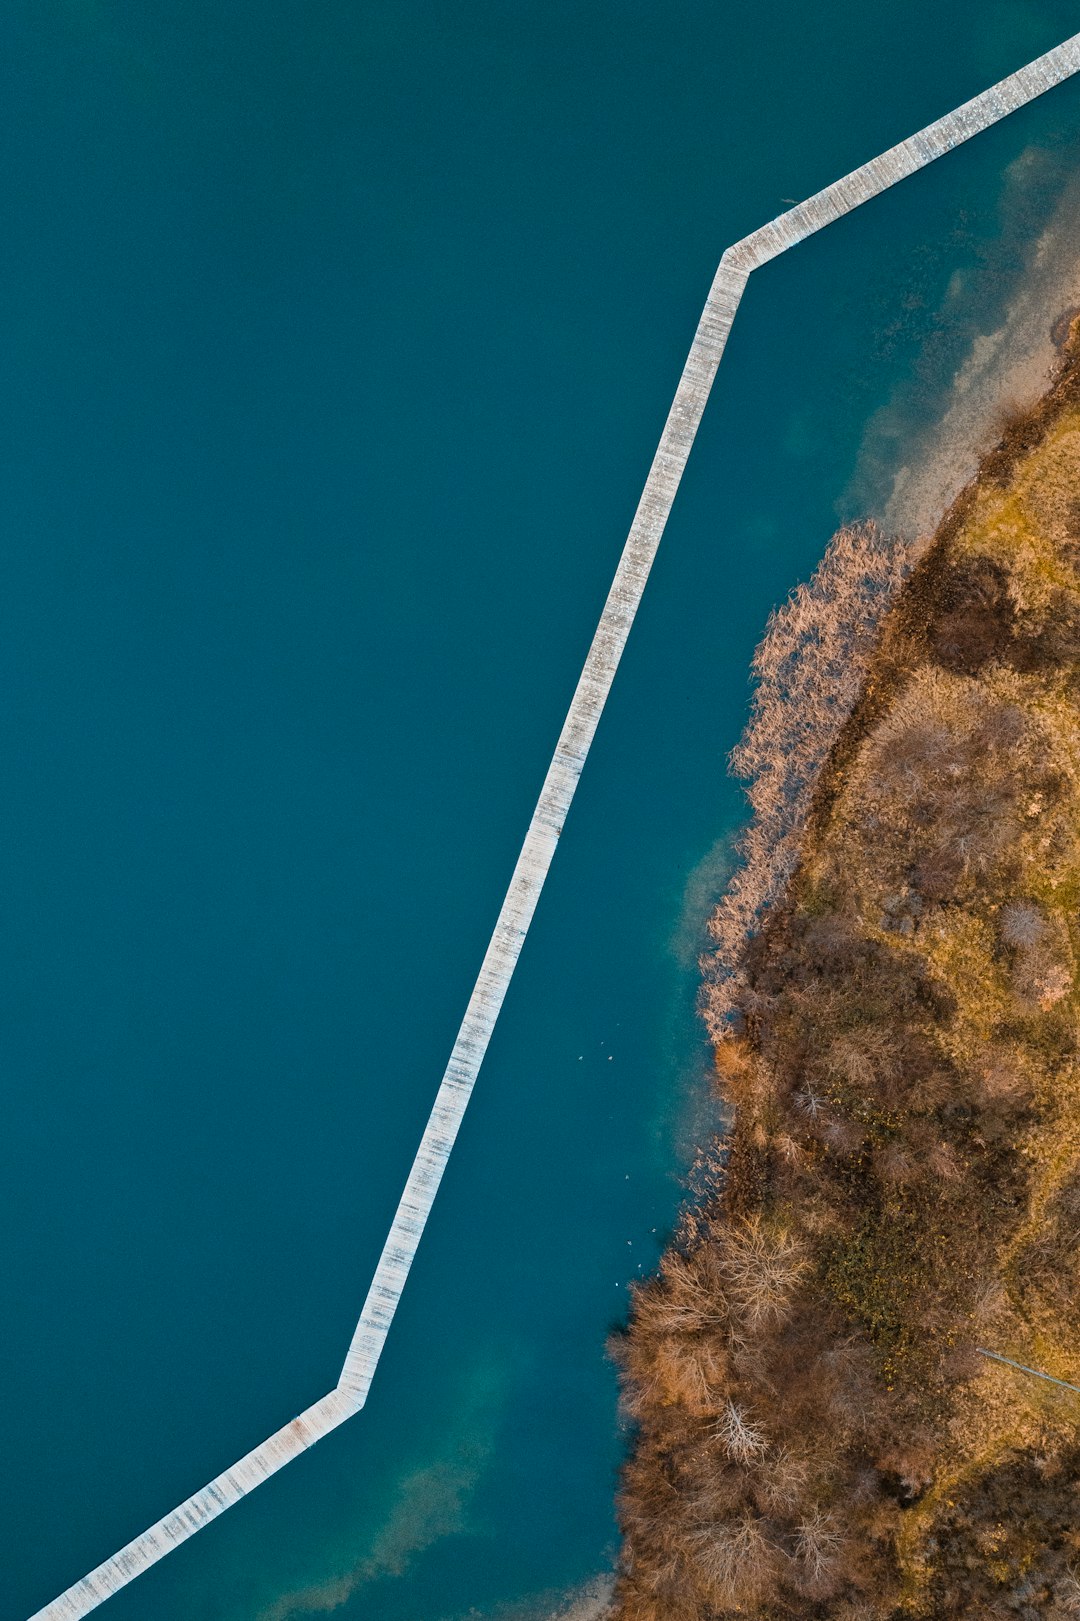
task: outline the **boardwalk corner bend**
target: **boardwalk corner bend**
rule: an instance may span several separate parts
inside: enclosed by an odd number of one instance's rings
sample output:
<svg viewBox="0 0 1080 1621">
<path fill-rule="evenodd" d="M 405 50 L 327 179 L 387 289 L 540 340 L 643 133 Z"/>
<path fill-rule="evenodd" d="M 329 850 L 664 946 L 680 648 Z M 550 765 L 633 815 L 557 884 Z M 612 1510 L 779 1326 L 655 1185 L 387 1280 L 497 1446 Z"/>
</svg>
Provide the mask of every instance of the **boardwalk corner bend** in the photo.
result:
<svg viewBox="0 0 1080 1621">
<path fill-rule="evenodd" d="M 746 280 L 755 269 L 1075 74 L 1080 68 L 1079 33 L 932 124 L 766 224 L 724 252 L 708 295 L 632 526 L 447 1067 L 378 1264 L 336 1387 L 31 1617 L 31 1621 L 69 1621 L 86 1615 L 292 1460 L 361 1409 L 530 923 L 695 437 Z"/>
</svg>

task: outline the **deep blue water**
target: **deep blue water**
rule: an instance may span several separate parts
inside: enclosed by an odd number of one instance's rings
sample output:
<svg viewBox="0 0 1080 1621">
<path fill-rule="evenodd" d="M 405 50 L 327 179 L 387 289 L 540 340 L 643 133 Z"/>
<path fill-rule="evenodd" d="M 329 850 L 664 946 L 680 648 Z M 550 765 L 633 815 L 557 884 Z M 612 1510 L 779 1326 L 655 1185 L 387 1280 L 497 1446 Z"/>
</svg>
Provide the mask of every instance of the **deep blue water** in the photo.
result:
<svg viewBox="0 0 1080 1621">
<path fill-rule="evenodd" d="M 623 539 L 716 258 L 728 242 L 1075 30 L 1073 5 L 914 0 L 908 5 L 523 4 L 13 0 L 3 9 L 2 516 L 0 563 L 0 1000 L 4 1461 L 0 1470 L 1 1616 L 18 1621 L 332 1384 L 460 1016 Z M 723 761 L 742 724 L 747 660 L 770 607 L 811 570 L 839 516 L 868 417 L 900 387 L 928 421 L 972 330 L 940 331 L 935 314 L 957 267 L 977 290 L 966 320 L 991 323 L 1075 162 L 1080 90 L 1070 85 L 757 275 L 739 315 L 709 413 L 472 1107 L 365 1413 L 108 1606 L 117 1621 L 285 1621 L 294 1614 L 438 1621 L 572 1587 L 610 1563 L 620 1434 L 604 1338 L 673 1219 L 707 1059 L 693 1016 L 695 938 L 741 808 Z M 1020 210 L 1002 211 L 1004 168 L 1029 145 L 1045 151 Z"/>
</svg>

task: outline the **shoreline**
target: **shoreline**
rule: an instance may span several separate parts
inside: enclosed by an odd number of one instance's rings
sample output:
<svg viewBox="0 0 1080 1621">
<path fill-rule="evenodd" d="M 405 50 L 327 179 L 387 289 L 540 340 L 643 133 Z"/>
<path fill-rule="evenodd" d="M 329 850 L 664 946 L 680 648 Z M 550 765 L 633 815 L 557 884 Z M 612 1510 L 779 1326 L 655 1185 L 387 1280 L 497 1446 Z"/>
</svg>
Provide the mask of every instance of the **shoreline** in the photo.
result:
<svg viewBox="0 0 1080 1621">
<path fill-rule="evenodd" d="M 636 1439 L 624 1472 L 621 1512 L 625 1543 L 614 1612 L 619 1621 L 690 1621 L 701 1613 L 831 1617 L 982 1618 L 997 1592 L 1012 1599 L 1036 1569 L 1049 1618 L 1073 1590 L 1068 1554 L 1080 1532 L 1075 1500 L 1063 1489 L 1080 1465 L 1073 1420 L 1044 1381 L 1080 1379 L 1072 1329 L 1080 1310 L 1067 1260 L 1080 1240 L 1080 941 L 1074 902 L 1080 883 L 1080 317 L 1074 317 L 1050 388 L 1009 423 L 953 502 L 887 613 L 865 683 L 820 772 L 791 883 L 746 949 L 741 1029 L 715 1048 L 719 1083 L 735 1124 L 713 1153 L 719 1191 L 690 1210 L 654 1278 L 635 1290 L 629 1328 L 616 1350 Z M 991 1530 L 1008 1557 L 985 1553 Z"/>
</svg>

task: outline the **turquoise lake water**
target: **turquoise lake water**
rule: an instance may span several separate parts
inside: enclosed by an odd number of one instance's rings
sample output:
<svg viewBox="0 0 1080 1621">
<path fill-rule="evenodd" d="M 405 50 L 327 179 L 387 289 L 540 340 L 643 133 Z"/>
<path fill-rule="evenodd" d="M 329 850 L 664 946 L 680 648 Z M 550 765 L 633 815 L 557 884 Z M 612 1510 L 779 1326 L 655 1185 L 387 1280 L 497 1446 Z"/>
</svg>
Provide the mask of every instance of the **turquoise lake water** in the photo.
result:
<svg viewBox="0 0 1080 1621">
<path fill-rule="evenodd" d="M 913 0 L 911 5 L 505 4 L 12 0 L 0 18 L 4 86 L 3 541 L 0 553 L 0 1000 L 4 1462 L 0 1471 L 1 1617 L 24 1617 L 333 1384 L 589 641 L 715 262 L 726 244 L 1075 30 L 1074 5 Z M 755 276 L 513 987 L 365 1412 L 109 1605 L 114 1621 L 282 1621 L 312 1615 L 403 1621 L 549 1612 L 554 1599 L 611 1565 L 614 1480 L 624 1445 L 604 1340 L 675 1216 L 686 1157 L 702 1124 L 706 1053 L 693 1014 L 696 942 L 742 807 L 723 765 L 745 713 L 747 660 L 770 607 L 812 569 L 850 496 L 867 420 L 896 400 L 896 445 L 932 419 L 974 333 L 992 325 L 1077 162 L 1080 87 L 1068 86 Z"/>
</svg>

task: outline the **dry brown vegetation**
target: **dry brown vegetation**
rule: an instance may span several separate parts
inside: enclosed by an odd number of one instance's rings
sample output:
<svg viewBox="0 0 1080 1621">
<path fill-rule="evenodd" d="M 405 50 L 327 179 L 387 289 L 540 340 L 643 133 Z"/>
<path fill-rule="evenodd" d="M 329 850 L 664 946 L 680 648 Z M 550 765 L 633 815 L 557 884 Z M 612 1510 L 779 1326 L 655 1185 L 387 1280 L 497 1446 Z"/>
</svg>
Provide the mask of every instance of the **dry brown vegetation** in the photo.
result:
<svg viewBox="0 0 1080 1621">
<path fill-rule="evenodd" d="M 915 561 L 916 550 L 892 542 L 872 523 L 844 526 L 832 539 L 812 580 L 797 587 L 783 606 L 772 613 L 751 665 L 755 688 L 748 725 L 730 760 L 732 773 L 745 781 L 753 817 L 739 843 L 740 865 L 708 924 L 715 947 L 706 960 L 702 1008 L 708 1032 L 716 1042 L 729 1035 L 741 1003 L 745 941 L 756 930 L 767 909 L 782 895 L 798 860 L 800 844 L 818 776 L 863 686 L 885 609 Z"/>
<path fill-rule="evenodd" d="M 842 683 L 844 601 L 834 599 L 825 636 L 798 617 L 809 598 L 797 596 L 773 621 L 757 666 L 762 685 L 737 766 L 750 772 L 761 842 L 747 852 L 753 883 L 721 914 L 711 988 L 718 1077 L 733 1114 L 718 1192 L 688 1214 L 656 1277 L 636 1289 L 629 1330 L 617 1343 L 626 1412 L 637 1434 L 620 1496 L 624 1549 L 615 1612 L 620 1621 L 712 1621 L 731 1616 L 847 1621 L 1080 1616 L 1080 1398 L 980 1357 L 979 1345 L 1080 1384 L 1080 991 L 1080 361 L 1075 330 L 1060 379 L 1037 411 L 1015 421 L 899 592 L 872 652 L 873 613 L 863 617 L 856 707 L 839 730 L 817 700 L 806 651 Z M 842 547 L 879 546 L 871 532 L 847 530 Z M 897 584 L 885 571 L 869 593 L 870 606 Z M 806 837 L 795 863 L 793 808 Z"/>
</svg>

